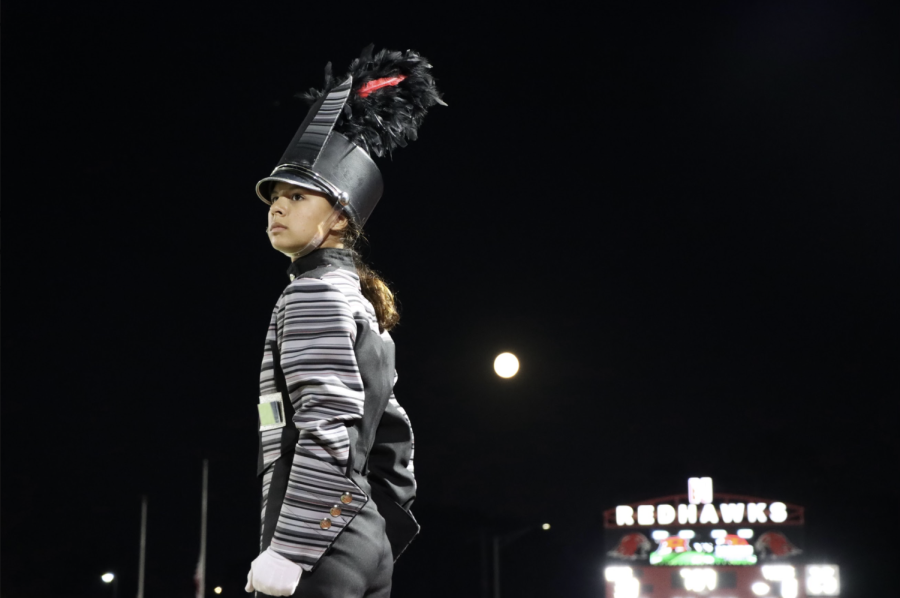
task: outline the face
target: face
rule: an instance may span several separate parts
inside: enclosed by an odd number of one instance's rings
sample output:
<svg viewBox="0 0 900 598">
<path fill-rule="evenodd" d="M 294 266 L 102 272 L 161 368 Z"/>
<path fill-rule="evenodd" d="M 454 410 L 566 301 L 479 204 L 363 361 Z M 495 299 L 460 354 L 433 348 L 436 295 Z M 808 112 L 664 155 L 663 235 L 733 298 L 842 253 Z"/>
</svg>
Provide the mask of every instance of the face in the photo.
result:
<svg viewBox="0 0 900 598">
<path fill-rule="evenodd" d="M 284 182 L 277 182 L 270 191 L 271 204 L 268 214 L 268 225 L 267 230 L 270 242 L 276 250 L 295 259 L 292 255 L 302 250 L 319 234 L 324 239 L 319 247 L 343 247 L 340 238 L 340 233 L 347 225 L 347 218 L 341 213 L 337 220 L 332 219 L 333 207 L 326 195 Z M 329 226 L 330 221 L 334 222 Z"/>
</svg>

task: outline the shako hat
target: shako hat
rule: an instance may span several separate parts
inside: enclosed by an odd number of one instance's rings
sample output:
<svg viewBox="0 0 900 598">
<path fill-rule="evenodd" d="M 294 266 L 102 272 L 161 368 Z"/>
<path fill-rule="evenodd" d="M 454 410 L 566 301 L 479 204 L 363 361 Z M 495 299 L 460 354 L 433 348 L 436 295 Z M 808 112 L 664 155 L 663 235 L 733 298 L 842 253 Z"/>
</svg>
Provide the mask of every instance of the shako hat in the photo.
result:
<svg viewBox="0 0 900 598">
<path fill-rule="evenodd" d="M 424 57 L 411 50 L 405 52 L 382 50 L 373 55 L 373 45 L 369 45 L 350 65 L 350 72 L 338 82 L 332 75 L 331 62 L 326 65 L 323 91 L 312 89 L 301 97 L 313 103 L 308 114 L 270 176 L 260 180 L 256 187 L 257 195 L 269 205 L 271 188 L 277 182 L 285 182 L 326 194 L 334 202 L 340 203 L 346 215 L 360 226 L 364 225 L 381 197 L 383 190 L 382 176 L 371 156 L 388 157 L 396 147 L 405 147 L 408 141 L 416 139 L 418 130 L 429 108 L 435 104 L 447 105 L 442 101 L 429 70 L 431 66 Z"/>
</svg>

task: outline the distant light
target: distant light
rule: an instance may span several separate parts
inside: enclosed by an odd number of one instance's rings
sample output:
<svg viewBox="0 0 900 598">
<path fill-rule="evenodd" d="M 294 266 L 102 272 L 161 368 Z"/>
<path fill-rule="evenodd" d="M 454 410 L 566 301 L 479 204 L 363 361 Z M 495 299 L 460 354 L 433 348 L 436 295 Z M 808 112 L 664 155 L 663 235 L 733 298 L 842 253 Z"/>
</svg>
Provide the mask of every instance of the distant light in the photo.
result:
<svg viewBox="0 0 900 598">
<path fill-rule="evenodd" d="M 545 523 L 540 527 L 544 530 L 549 530 L 551 527 L 552 526 L 548 523 Z"/>
<path fill-rule="evenodd" d="M 753 537 L 753 530 L 751 529 L 740 529 L 737 531 L 737 535 L 741 538 L 745 539 L 749 539 Z"/>
<path fill-rule="evenodd" d="M 221 594 L 222 592 L 222 588 L 220 587 L 215 587 L 214 589 L 214 593 L 217 594 Z"/>
<path fill-rule="evenodd" d="M 690 504 L 708 504 L 712 503 L 713 497 L 713 487 L 712 478 L 708 477 L 700 478 L 688 478 L 688 496 Z"/>
<path fill-rule="evenodd" d="M 697 505 L 693 504 L 685 505 L 687 504 L 678 504 L 678 521 L 680 525 L 691 524 L 695 524 L 697 521 Z"/>
<path fill-rule="evenodd" d="M 785 522 L 788 516 L 787 507 L 784 502 L 774 502 L 769 505 L 769 516 L 772 521 L 778 523 Z"/>
<path fill-rule="evenodd" d="M 709 568 L 696 569 L 684 568 L 680 570 L 681 577 L 684 578 L 684 585 L 686 590 L 696 592 L 703 592 L 707 590 L 714 590 L 717 585 L 717 574 L 716 570 Z"/>
<path fill-rule="evenodd" d="M 115 575 L 112 573 L 107 572 L 102 575 L 101 576 L 101 580 L 105 583 L 110 583 L 115 579 Z"/>
<path fill-rule="evenodd" d="M 753 593 L 759 596 L 765 595 L 765 594 L 769 593 L 770 589 L 769 585 L 763 582 L 756 582 L 752 584 L 751 589 Z"/>
<path fill-rule="evenodd" d="M 746 505 L 743 503 L 721 503 L 719 505 L 723 523 L 739 523 L 743 521 Z"/>
<path fill-rule="evenodd" d="M 616 581 L 614 588 L 614 598 L 639 598 L 641 587 L 640 580 L 634 577 Z"/>
<path fill-rule="evenodd" d="M 747 515 L 748 523 L 766 523 L 767 519 L 765 512 L 766 502 L 757 503 L 751 502 L 747 504 Z"/>
<path fill-rule="evenodd" d="M 797 598 L 798 594 L 799 584 L 796 579 L 787 579 L 782 581 L 781 586 L 781 594 L 782 598 Z"/>
<path fill-rule="evenodd" d="M 655 523 L 654 518 L 654 505 L 639 505 L 637 508 L 637 519 L 639 525 L 652 525 Z"/>
<path fill-rule="evenodd" d="M 719 519 L 718 512 L 712 503 L 703 504 L 700 514 L 699 521 L 702 524 L 706 523 L 717 524 L 719 523 Z"/>
<path fill-rule="evenodd" d="M 724 530 L 718 529 L 710 531 L 710 536 L 714 539 L 718 539 L 725 538 L 726 534 L 728 533 Z"/>
<path fill-rule="evenodd" d="M 495 358 L 494 365 L 495 372 L 502 378 L 511 378 L 519 371 L 519 362 L 515 355 L 507 352 L 506 353 L 502 353 Z"/>
<path fill-rule="evenodd" d="M 806 569 L 806 579 L 807 595 L 812 596 L 836 596 L 840 595 L 839 568 L 835 565 L 808 565 Z"/>
<path fill-rule="evenodd" d="M 656 519 L 658 524 L 663 525 L 670 525 L 676 520 L 676 513 L 675 508 L 671 505 L 665 504 L 661 504 L 656 507 Z"/>
<path fill-rule="evenodd" d="M 634 511 L 632 507 L 625 505 L 616 506 L 616 522 L 618 526 L 629 525 L 633 525 L 634 521 L 633 517 Z"/>
<path fill-rule="evenodd" d="M 691 530 L 681 530 L 678 534 L 679 537 L 685 539 L 693 539 L 695 536 L 695 532 Z"/>
<path fill-rule="evenodd" d="M 623 566 L 610 566 L 605 568 L 605 580 L 611 582 L 616 582 L 622 580 L 633 578 L 633 571 L 631 567 Z"/>
<path fill-rule="evenodd" d="M 656 530 L 651 533 L 652 539 L 658 541 L 668 538 L 669 536 L 668 532 L 661 530 Z"/>
<path fill-rule="evenodd" d="M 795 578 L 795 570 L 793 566 L 789 565 L 764 565 L 760 568 L 765 580 L 772 581 L 782 581 Z"/>
</svg>

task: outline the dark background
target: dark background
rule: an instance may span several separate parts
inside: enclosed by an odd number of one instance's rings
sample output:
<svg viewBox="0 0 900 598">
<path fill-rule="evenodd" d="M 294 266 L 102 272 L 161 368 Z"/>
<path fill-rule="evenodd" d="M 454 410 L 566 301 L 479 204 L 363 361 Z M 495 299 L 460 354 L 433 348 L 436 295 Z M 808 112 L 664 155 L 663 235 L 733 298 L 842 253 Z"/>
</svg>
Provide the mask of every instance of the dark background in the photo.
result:
<svg viewBox="0 0 900 598">
<path fill-rule="evenodd" d="M 900 504 L 898 418 L 898 157 L 898 9 L 868 2 L 740 2 L 703 9 L 631 3 L 567 6 L 563 4 L 347 3 L 227 4 L 33 1 L 2 6 L 4 258 L 2 452 L 2 596 L 109 596 L 97 577 L 108 569 L 120 574 L 120 597 L 135 595 L 141 494 L 149 495 L 147 598 L 191 596 L 198 550 L 202 458 L 210 461 L 208 586 L 238 598 L 257 545 L 256 414 L 258 371 L 270 311 L 286 282 L 287 259 L 269 248 L 254 183 L 271 170 L 307 111 L 294 93 L 319 85 L 328 59 L 340 73 L 365 44 L 418 50 L 430 58 L 449 107 L 432 110 L 417 141 L 381 163 L 387 192 L 369 224 L 369 260 L 394 283 L 404 310 L 397 340 L 400 397 L 416 429 L 421 536 L 396 566 L 394 596 L 479 597 L 481 533 L 551 522 L 551 531 L 527 534 L 502 553 L 504 596 L 602 596 L 602 511 L 617 504 L 684 492 L 688 475 L 711 475 L 717 491 L 756 495 L 806 506 L 807 556 L 840 564 L 845 597 L 885 596 L 896 590 Z M 517 353 L 523 369 L 510 381 L 492 373 L 492 358 L 502 350 Z"/>
</svg>

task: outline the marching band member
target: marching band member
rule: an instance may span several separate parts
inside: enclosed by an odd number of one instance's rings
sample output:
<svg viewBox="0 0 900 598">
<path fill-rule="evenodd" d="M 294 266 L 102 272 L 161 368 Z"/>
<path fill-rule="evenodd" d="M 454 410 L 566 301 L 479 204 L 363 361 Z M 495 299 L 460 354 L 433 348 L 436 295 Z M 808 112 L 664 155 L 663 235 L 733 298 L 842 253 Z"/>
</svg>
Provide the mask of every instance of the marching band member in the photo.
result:
<svg viewBox="0 0 900 598">
<path fill-rule="evenodd" d="M 348 76 L 333 78 L 329 62 L 324 89 L 306 94 L 313 105 L 274 171 L 256 185 L 259 198 L 269 205 L 267 231 L 272 247 L 291 258 L 290 282 L 275 305 L 266 338 L 260 380 L 258 473 L 262 484 L 261 543 L 259 556 L 252 562 L 245 590 L 259 595 L 328 598 L 387 598 L 390 594 L 393 563 L 420 530 L 410 510 L 417 489 L 413 471 L 413 434 L 409 419 L 395 397 L 394 345 L 389 332 L 399 318 L 392 293 L 383 280 L 362 262 L 354 247 L 383 192 L 382 176 L 372 157 L 383 157 L 414 139 L 428 109 L 442 102 L 425 58 L 413 51 L 378 51 L 369 46 L 351 65 Z"/>
</svg>

